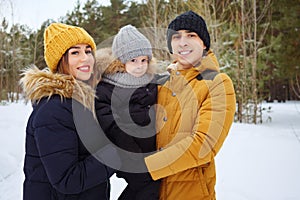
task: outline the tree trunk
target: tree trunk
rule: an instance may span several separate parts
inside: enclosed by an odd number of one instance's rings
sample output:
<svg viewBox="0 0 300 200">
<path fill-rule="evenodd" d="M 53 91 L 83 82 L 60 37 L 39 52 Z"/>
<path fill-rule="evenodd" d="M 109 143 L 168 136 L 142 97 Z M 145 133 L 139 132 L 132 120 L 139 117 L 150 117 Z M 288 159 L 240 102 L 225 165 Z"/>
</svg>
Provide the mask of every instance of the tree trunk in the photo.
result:
<svg viewBox="0 0 300 200">
<path fill-rule="evenodd" d="M 257 99 L 257 75 L 256 77 L 257 69 L 257 25 L 256 6 L 256 0 L 253 0 L 253 24 L 254 28 L 253 39 L 253 48 L 252 67 L 252 80 L 251 78 L 252 86 L 252 98 L 254 107 L 253 110 L 253 116 L 252 123 L 257 124 L 257 108 L 258 104 Z"/>
</svg>

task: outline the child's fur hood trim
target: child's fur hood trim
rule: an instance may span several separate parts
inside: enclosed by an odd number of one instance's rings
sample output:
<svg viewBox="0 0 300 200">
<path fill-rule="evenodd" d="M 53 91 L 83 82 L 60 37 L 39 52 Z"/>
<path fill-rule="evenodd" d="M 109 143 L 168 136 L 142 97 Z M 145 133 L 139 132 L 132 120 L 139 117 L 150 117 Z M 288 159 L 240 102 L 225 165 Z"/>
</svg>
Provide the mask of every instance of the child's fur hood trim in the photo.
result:
<svg viewBox="0 0 300 200">
<path fill-rule="evenodd" d="M 102 74 L 106 69 L 115 59 L 112 54 L 112 49 L 108 47 L 109 48 L 102 48 L 97 50 L 95 55 L 96 59 L 96 65 L 97 71 L 98 71 Z"/>
<path fill-rule="evenodd" d="M 25 94 L 25 99 L 34 102 L 39 102 L 43 98 L 47 97 L 49 99 L 53 95 L 60 95 L 61 99 L 66 98 L 72 98 L 81 103 L 85 107 L 89 109 L 95 116 L 94 107 L 94 103 L 96 95 L 95 94 L 95 90 L 89 85 L 81 81 L 77 80 L 72 76 L 63 74 L 55 73 L 50 72 L 48 69 L 40 70 L 36 66 L 32 66 L 24 71 L 22 74 L 23 77 L 20 79 L 20 83 Z"/>
</svg>

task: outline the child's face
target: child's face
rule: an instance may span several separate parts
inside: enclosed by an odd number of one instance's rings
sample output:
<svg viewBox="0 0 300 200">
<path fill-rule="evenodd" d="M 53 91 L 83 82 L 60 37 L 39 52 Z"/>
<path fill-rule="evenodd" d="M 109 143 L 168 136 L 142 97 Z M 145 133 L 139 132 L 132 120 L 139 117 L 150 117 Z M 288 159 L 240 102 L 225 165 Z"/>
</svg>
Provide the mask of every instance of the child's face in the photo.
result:
<svg viewBox="0 0 300 200">
<path fill-rule="evenodd" d="M 134 58 L 131 60 L 130 60 L 125 63 L 125 67 L 127 72 L 128 73 L 136 77 L 140 77 L 145 74 L 148 68 L 148 62 L 149 64 L 148 56 L 140 56 L 135 58 Z"/>
</svg>

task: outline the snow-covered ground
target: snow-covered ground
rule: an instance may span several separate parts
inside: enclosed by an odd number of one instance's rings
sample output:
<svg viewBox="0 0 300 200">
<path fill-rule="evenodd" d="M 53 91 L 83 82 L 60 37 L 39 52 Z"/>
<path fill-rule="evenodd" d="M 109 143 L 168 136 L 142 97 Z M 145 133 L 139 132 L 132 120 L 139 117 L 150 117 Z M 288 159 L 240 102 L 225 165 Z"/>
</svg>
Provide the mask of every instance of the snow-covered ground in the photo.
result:
<svg viewBox="0 0 300 200">
<path fill-rule="evenodd" d="M 264 103 L 262 106 L 266 108 L 271 107 L 271 112 L 265 112 L 264 123 L 259 125 L 255 125 L 234 123 L 230 131 L 229 135 L 216 159 L 217 165 L 217 180 L 216 191 L 218 200 L 300 200 L 300 194 L 300 102 L 291 101 L 284 103 Z M 22 183 L 24 178 L 22 170 L 24 151 L 25 128 L 27 119 L 31 111 L 31 104 L 17 103 L 13 103 L 5 106 L 0 106 L 0 200 L 22 200 Z M 112 200 L 117 199 L 117 197 L 126 185 L 124 181 L 113 176 L 111 179 L 112 185 Z"/>
</svg>

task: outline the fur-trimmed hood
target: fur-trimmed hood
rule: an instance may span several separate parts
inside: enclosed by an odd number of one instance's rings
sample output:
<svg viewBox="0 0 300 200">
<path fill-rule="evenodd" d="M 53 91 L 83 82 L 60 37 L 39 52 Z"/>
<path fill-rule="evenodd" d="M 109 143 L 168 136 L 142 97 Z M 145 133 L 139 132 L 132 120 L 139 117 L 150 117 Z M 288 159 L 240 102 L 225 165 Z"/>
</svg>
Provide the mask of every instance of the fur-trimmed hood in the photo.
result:
<svg viewBox="0 0 300 200">
<path fill-rule="evenodd" d="M 112 54 L 112 49 L 108 47 L 106 48 L 102 48 L 97 50 L 95 54 L 96 60 L 96 65 L 97 71 L 99 71 L 102 75 L 104 72 L 107 68 L 115 59 L 113 55 Z"/>
<path fill-rule="evenodd" d="M 118 59 L 113 56 L 111 48 L 104 48 L 96 51 L 96 66 L 98 70 L 100 70 L 103 75 L 108 74 L 123 73 L 127 72 L 125 70 L 125 64 L 124 64 Z M 153 56 L 150 62 L 147 72 L 147 73 L 152 74 L 154 74 L 156 71 L 156 60 Z"/>
<path fill-rule="evenodd" d="M 60 95 L 61 99 L 66 98 L 72 98 L 81 103 L 85 107 L 89 109 L 95 115 L 94 108 L 94 101 L 96 96 L 93 88 L 89 85 L 81 81 L 77 80 L 72 76 L 63 74 L 55 73 L 50 72 L 48 69 L 40 70 L 36 66 L 32 66 L 24 71 L 23 76 L 20 80 L 20 83 L 25 94 L 26 100 L 30 100 L 34 103 L 38 103 L 41 99 L 47 97 L 48 99 L 53 95 Z"/>
</svg>

